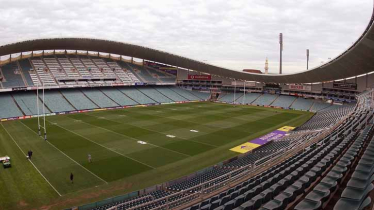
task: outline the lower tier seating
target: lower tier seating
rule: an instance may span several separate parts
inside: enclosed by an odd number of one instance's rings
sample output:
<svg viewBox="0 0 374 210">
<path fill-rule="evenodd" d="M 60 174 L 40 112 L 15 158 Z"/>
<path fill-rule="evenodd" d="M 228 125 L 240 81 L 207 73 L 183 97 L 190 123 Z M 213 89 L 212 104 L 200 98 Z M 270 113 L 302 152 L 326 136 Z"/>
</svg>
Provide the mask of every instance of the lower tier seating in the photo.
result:
<svg viewBox="0 0 374 210">
<path fill-rule="evenodd" d="M 8 93 L 4 94 L 1 94 L 0 97 L 0 102 L 1 100 L 0 107 L 0 118 L 6 118 L 23 116 L 23 113 L 18 109 L 17 105 L 12 98 L 12 96 Z"/>
<path fill-rule="evenodd" d="M 35 92 L 16 92 L 12 94 L 15 100 L 18 105 L 22 110 L 25 115 L 36 115 L 38 114 L 37 107 L 37 96 Z M 43 113 L 43 110 L 42 101 L 39 99 L 39 115 Z M 46 106 L 45 109 L 45 113 L 50 113 L 49 109 Z M 41 91 L 38 93 L 41 94 Z M 41 95 L 38 96 L 40 96 L 39 98 L 41 97 Z"/>
<path fill-rule="evenodd" d="M 80 90 L 74 89 L 67 89 L 65 90 L 61 90 L 61 92 L 64 96 L 73 106 L 79 110 L 91 109 L 100 108 L 96 105 L 85 96 Z"/>
</svg>

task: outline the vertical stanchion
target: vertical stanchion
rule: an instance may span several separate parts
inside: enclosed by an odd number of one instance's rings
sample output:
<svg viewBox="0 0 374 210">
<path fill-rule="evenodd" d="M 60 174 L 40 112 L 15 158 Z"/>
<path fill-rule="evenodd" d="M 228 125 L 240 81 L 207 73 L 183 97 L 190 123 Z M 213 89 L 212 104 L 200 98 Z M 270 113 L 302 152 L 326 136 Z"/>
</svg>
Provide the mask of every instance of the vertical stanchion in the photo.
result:
<svg viewBox="0 0 374 210">
<path fill-rule="evenodd" d="M 232 173 L 229 173 L 229 177 L 228 184 L 229 182 L 229 187 L 231 187 L 232 182 L 231 184 L 232 180 Z"/>
<path fill-rule="evenodd" d="M 243 84 L 244 88 L 244 93 L 242 102 L 243 106 L 245 103 L 246 89 L 246 81 L 244 81 L 244 86 Z"/>
<path fill-rule="evenodd" d="M 38 128 L 38 135 L 41 136 L 40 120 L 39 116 L 40 118 L 39 103 L 39 80 L 37 83 L 37 96 L 36 100 L 37 106 L 37 112 Z"/>
<path fill-rule="evenodd" d="M 166 210 L 170 209 L 169 208 L 169 195 L 166 200 Z"/>
<path fill-rule="evenodd" d="M 233 103 L 235 106 L 236 94 L 236 80 L 234 80 L 235 84 L 234 85 L 234 96 Z"/>
<path fill-rule="evenodd" d="M 44 123 L 44 140 L 47 140 L 47 135 L 46 124 L 46 120 L 45 116 L 46 118 L 45 109 L 45 91 L 44 82 L 43 84 L 43 98 L 42 96 L 43 100 L 43 107 Z"/>
</svg>

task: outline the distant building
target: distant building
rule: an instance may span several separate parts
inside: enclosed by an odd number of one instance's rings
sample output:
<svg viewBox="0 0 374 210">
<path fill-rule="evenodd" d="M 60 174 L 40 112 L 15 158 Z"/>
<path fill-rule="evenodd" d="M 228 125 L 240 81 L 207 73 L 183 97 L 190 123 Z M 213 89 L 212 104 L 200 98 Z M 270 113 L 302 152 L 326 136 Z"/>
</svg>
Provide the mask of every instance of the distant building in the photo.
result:
<svg viewBox="0 0 374 210">
<path fill-rule="evenodd" d="M 243 69 L 243 72 L 253 73 L 258 74 L 262 74 L 262 71 L 261 70 L 251 69 Z"/>
<path fill-rule="evenodd" d="M 265 67 L 265 74 L 266 74 L 270 73 L 267 71 L 269 70 L 268 65 L 268 58 L 266 58 Z"/>
</svg>

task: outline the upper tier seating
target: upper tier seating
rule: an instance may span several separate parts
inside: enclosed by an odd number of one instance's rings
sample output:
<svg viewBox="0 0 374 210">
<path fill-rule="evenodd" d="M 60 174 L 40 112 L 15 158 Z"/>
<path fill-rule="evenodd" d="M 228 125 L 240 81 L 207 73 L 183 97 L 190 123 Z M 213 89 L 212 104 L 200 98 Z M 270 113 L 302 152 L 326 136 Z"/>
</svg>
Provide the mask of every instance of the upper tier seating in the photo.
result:
<svg viewBox="0 0 374 210">
<path fill-rule="evenodd" d="M 23 80 L 21 75 L 21 71 L 16 63 L 10 63 L 1 67 L 2 74 L 5 79 L 6 80 L 2 82 L 3 87 L 9 88 L 10 87 L 24 87 L 26 86 Z"/>
<path fill-rule="evenodd" d="M 40 58 L 34 58 L 31 60 L 33 67 L 34 65 L 34 70 L 35 70 L 39 78 L 40 82 L 46 86 L 56 86 L 57 84 L 53 76 L 48 69 L 44 63 Z M 38 82 L 34 80 L 33 81 L 35 85 Z M 33 78 L 33 76 L 31 73 L 31 78 Z"/>
<path fill-rule="evenodd" d="M 119 63 L 115 62 L 108 61 L 107 64 L 114 72 L 117 76 L 119 79 L 123 81 L 123 83 L 131 84 L 132 83 L 140 82 L 137 78 L 134 80 L 129 76 L 128 72 L 123 70 L 118 64 Z"/>
<path fill-rule="evenodd" d="M 173 101 L 156 90 L 150 87 L 142 87 L 144 88 L 139 88 L 139 92 L 140 91 L 146 95 L 150 98 L 157 102 L 162 103 L 168 103 L 173 102 Z"/>
<path fill-rule="evenodd" d="M 101 90 L 104 94 L 110 98 L 118 104 L 122 106 L 136 105 L 139 104 L 127 96 L 117 89 L 113 88 L 101 88 Z"/>
<path fill-rule="evenodd" d="M 119 87 L 118 89 L 123 93 L 129 97 L 133 100 L 139 103 L 140 104 L 151 104 L 156 103 L 156 102 L 141 92 L 137 89 L 135 88 L 131 88 Z"/>
<path fill-rule="evenodd" d="M 44 57 L 43 59 L 48 68 L 52 74 L 56 79 L 61 78 L 66 78 L 67 76 L 67 75 L 64 70 L 60 65 L 56 58 L 54 57 Z"/>
<path fill-rule="evenodd" d="M 66 90 L 61 90 L 61 92 L 64 96 L 75 108 L 79 110 L 91 109 L 100 108 L 91 101 L 78 89 L 64 89 Z"/>
<path fill-rule="evenodd" d="M 28 59 L 22 59 L 24 60 L 20 60 L 19 63 L 24 76 L 29 87 L 30 86 L 34 86 L 33 79 L 31 77 L 29 72 L 32 70 L 32 67 Z"/>
<path fill-rule="evenodd" d="M 115 102 L 102 93 L 99 89 L 81 89 L 83 93 L 97 105 L 102 108 L 113 107 L 119 106 Z"/>
<path fill-rule="evenodd" d="M 296 99 L 297 98 L 293 96 L 289 96 L 281 95 L 270 105 L 278 107 L 289 108 L 291 105 Z"/>
<path fill-rule="evenodd" d="M 197 101 L 202 99 L 198 97 L 191 93 L 191 91 L 188 91 L 182 88 L 175 87 L 173 86 L 174 87 L 169 87 L 169 88 L 177 93 L 183 97 L 190 101 Z"/>
<path fill-rule="evenodd" d="M 142 66 L 138 66 L 134 64 L 127 63 L 123 63 L 124 68 L 125 68 L 129 69 L 132 73 L 139 76 L 144 82 L 159 83 L 160 81 L 156 78 L 155 78 Z"/>
<path fill-rule="evenodd" d="M 175 83 L 176 81 L 176 77 L 174 75 L 170 75 L 155 69 L 148 67 L 143 68 L 146 69 L 149 73 L 151 75 L 155 75 L 152 77 L 158 78 L 158 80 L 162 81 L 160 82 L 169 83 Z"/>
<path fill-rule="evenodd" d="M 115 73 L 114 73 L 112 68 L 110 68 L 104 60 L 100 58 L 92 58 L 92 60 L 95 64 L 103 73 L 106 77 L 116 77 Z"/>
<path fill-rule="evenodd" d="M 92 76 L 92 75 L 84 65 L 80 59 L 75 57 L 72 57 L 72 55 L 69 59 L 73 66 L 79 73 L 82 77 L 87 78 L 91 78 Z"/>
<path fill-rule="evenodd" d="M 100 78 L 104 77 L 104 75 L 101 71 L 93 62 L 89 57 L 84 56 L 80 56 L 80 59 L 81 61 L 88 70 L 91 73 L 92 77 L 96 78 Z"/>
<path fill-rule="evenodd" d="M 5 93 L 0 95 L 0 102 L 1 100 L 0 107 L 0 118 L 6 118 L 23 116 L 23 114 L 19 109 L 9 93 Z"/>
<path fill-rule="evenodd" d="M 291 108 L 293 109 L 300 110 L 305 110 L 305 111 L 309 110 L 312 106 L 314 102 L 314 100 L 309 99 L 305 99 L 300 97 L 292 104 Z"/>
<path fill-rule="evenodd" d="M 268 106 L 279 96 L 277 95 L 264 94 L 258 98 L 252 103 L 252 105 L 267 106 Z"/>
<path fill-rule="evenodd" d="M 14 92 L 12 94 L 15 100 L 19 106 L 26 115 L 36 115 L 38 114 L 37 109 L 37 96 L 35 92 Z M 39 91 L 39 114 L 41 114 L 43 113 L 43 109 L 42 100 L 40 100 L 41 95 L 41 91 Z M 50 113 L 50 112 L 46 106 L 45 111 L 45 113 Z"/>
<path fill-rule="evenodd" d="M 70 61 L 68 58 L 60 57 L 58 58 L 58 62 L 61 66 L 63 70 L 66 74 L 67 77 L 72 78 L 78 78 L 82 75 L 79 74 L 79 72 Z"/>
<path fill-rule="evenodd" d="M 156 87 L 155 89 L 172 100 L 176 102 L 179 101 L 187 101 L 189 100 L 185 98 L 175 92 L 167 87 Z"/>
<path fill-rule="evenodd" d="M 49 55 L 38 57 L 34 57 L 13 62 L 2 67 L 5 80 L 0 86 L 0 88 L 13 87 L 38 86 L 62 86 L 64 89 L 67 85 L 90 86 L 110 86 L 113 84 L 120 85 L 124 84 L 129 85 L 133 85 L 137 83 L 175 83 L 176 76 L 148 67 L 141 66 L 111 59 L 85 55 L 58 54 L 54 55 Z M 18 69 L 18 62 L 21 67 L 20 69 L 23 75 L 16 73 L 15 69 Z M 82 78 L 87 79 L 82 81 Z M 104 77 L 107 80 L 103 81 Z"/>
<path fill-rule="evenodd" d="M 52 112 L 59 112 L 72 111 L 76 109 L 69 104 L 58 90 L 51 90 L 49 91 L 45 91 L 45 97 L 44 95 L 46 107 L 47 106 Z M 40 98 L 42 97 L 41 95 Z"/>
</svg>

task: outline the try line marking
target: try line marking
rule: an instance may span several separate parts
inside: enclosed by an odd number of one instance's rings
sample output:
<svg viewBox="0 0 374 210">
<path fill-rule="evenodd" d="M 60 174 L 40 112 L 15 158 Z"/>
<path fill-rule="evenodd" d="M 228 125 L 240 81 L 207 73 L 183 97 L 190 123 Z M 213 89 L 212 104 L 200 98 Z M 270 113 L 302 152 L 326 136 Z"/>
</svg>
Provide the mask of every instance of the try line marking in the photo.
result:
<svg viewBox="0 0 374 210">
<path fill-rule="evenodd" d="M 48 180 L 40 171 L 29 158 L 29 161 L 33 166 L 40 174 L 45 180 L 55 191 L 59 196 L 62 196 L 59 192 Z M 1 124 L 2 126 L 6 132 L 11 138 L 13 141 L 24 155 L 26 158 L 26 155 L 20 147 L 13 137 L 7 130 L 3 125 L 1 122 Z"/>
</svg>

